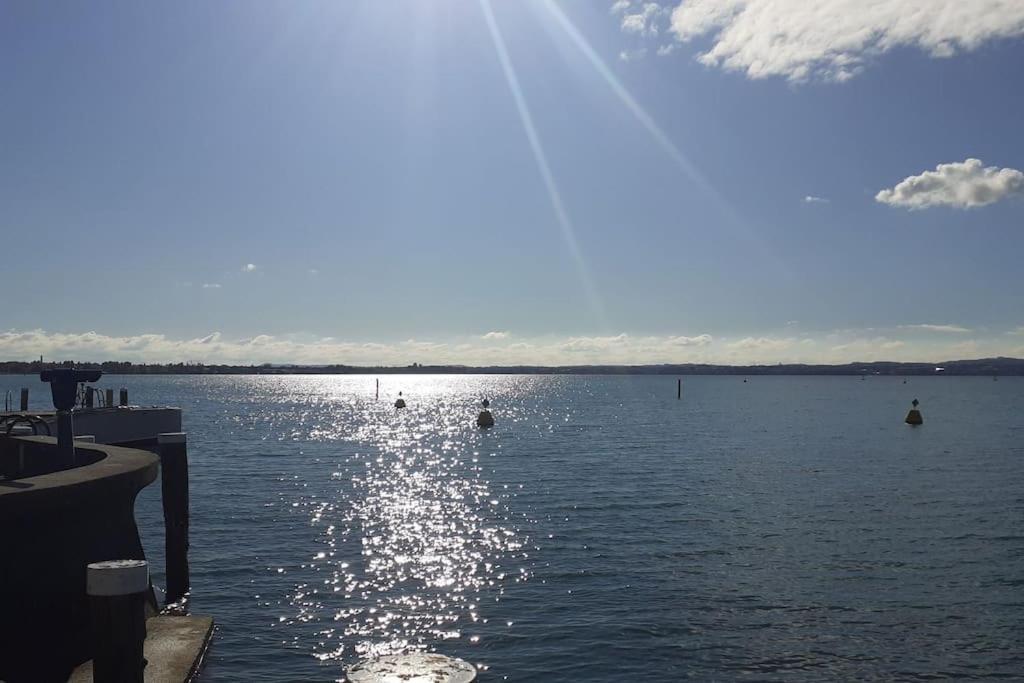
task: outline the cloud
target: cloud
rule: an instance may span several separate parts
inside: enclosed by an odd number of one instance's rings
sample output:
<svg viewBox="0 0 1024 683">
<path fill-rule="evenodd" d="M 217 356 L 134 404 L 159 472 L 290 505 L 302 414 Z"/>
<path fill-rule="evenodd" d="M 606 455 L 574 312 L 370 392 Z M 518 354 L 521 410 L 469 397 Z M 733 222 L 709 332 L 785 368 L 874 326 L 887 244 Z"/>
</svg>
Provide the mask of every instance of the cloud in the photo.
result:
<svg viewBox="0 0 1024 683">
<path fill-rule="evenodd" d="M 782 77 L 795 82 L 818 80 L 840 82 L 852 78 L 876 57 L 898 47 L 914 47 L 937 59 L 976 49 L 988 41 L 1024 35 L 1024 2 L 1017 0 L 791 0 L 680 0 L 671 15 L 670 28 L 676 39 L 683 43 L 710 36 L 711 47 L 697 57 L 704 65 L 745 73 L 748 78 Z"/>
<path fill-rule="evenodd" d="M 826 198 L 810 195 L 808 195 L 803 198 L 802 202 L 809 204 L 826 204 L 830 203 L 830 200 Z"/>
<path fill-rule="evenodd" d="M 247 263 L 241 268 L 242 272 L 250 273 L 257 271 L 257 266 L 252 263 Z"/>
<path fill-rule="evenodd" d="M 314 268 L 309 268 L 307 272 L 309 276 L 314 277 L 318 276 L 320 272 L 318 269 Z"/>
<path fill-rule="evenodd" d="M 620 51 L 619 55 L 619 59 L 624 62 L 629 62 L 638 60 L 643 58 L 646 56 L 647 52 L 646 48 L 639 48 L 637 49 Z"/>
<path fill-rule="evenodd" d="M 615 14 L 622 13 L 630 9 L 631 5 L 631 0 L 616 0 L 610 8 L 610 13 Z"/>
<path fill-rule="evenodd" d="M 218 283 L 203 283 L 202 286 L 203 289 L 219 289 L 223 286 L 222 285 Z"/>
<path fill-rule="evenodd" d="M 898 326 L 902 329 L 914 329 L 932 332 L 951 333 L 970 333 L 972 330 L 968 328 L 956 325 L 944 324 L 911 324 Z"/>
<path fill-rule="evenodd" d="M 322 365 L 338 363 L 359 366 L 425 364 L 510 365 L 552 365 L 702 363 L 751 364 L 790 363 L 846 363 L 856 361 L 889 360 L 940 362 L 956 358 L 1021 355 L 1020 337 L 998 331 L 987 338 L 940 335 L 922 336 L 912 342 L 884 336 L 865 336 L 857 330 L 785 337 L 760 336 L 726 339 L 713 338 L 710 334 L 636 336 L 627 334 L 586 336 L 483 339 L 479 336 L 464 336 L 443 341 L 415 339 L 383 343 L 339 340 L 331 337 L 257 334 L 243 339 L 229 339 L 218 331 L 194 338 L 176 339 L 163 334 L 147 333 L 128 336 L 105 335 L 97 332 L 53 332 L 37 329 L 0 331 L 0 360 L 29 360 L 42 354 L 51 359 L 88 361 L 123 360 L 134 362 L 179 362 L 192 359 L 211 364 L 245 364 L 278 363 Z"/>
<path fill-rule="evenodd" d="M 481 336 L 481 339 L 488 340 L 504 340 L 510 336 L 509 332 L 505 331 L 491 331 Z"/>
<path fill-rule="evenodd" d="M 636 11 L 632 11 L 633 7 L 628 6 L 622 10 L 621 28 L 624 32 L 637 34 L 645 36 L 654 36 L 659 33 L 658 20 L 667 10 L 655 2 L 646 2 L 635 6 Z M 612 8 L 614 12 L 616 7 L 621 3 L 616 3 Z"/>
<path fill-rule="evenodd" d="M 1012 196 L 1024 195 L 1024 172 L 1010 168 L 984 167 L 981 160 L 970 158 L 962 162 L 939 164 L 934 171 L 926 171 L 918 175 L 908 177 L 891 189 L 885 189 L 877 193 L 875 200 L 881 203 L 913 209 L 920 209 L 937 206 L 947 206 L 964 209 L 984 206 Z"/>
</svg>

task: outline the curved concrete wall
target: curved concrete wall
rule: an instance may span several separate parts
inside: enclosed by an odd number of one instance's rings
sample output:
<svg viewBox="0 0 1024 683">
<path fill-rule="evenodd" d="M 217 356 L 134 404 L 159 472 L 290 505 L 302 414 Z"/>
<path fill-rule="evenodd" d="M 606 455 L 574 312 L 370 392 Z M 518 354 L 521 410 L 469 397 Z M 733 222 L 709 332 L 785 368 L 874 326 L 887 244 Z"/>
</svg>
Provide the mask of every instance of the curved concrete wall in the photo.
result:
<svg viewBox="0 0 1024 683">
<path fill-rule="evenodd" d="M 139 491 L 158 477 L 158 458 L 151 453 L 112 446 L 85 445 L 77 447 L 79 467 L 39 473 L 47 459 L 58 469 L 55 440 L 47 437 L 0 438 L 0 461 L 11 463 L 17 452 L 34 466 L 25 468 L 22 478 L 0 479 L 0 652 L 0 680 L 16 683 L 20 681 L 65 681 L 74 667 L 90 658 L 90 611 L 85 590 L 86 564 L 111 559 L 145 559 L 134 517 L 134 502 Z M 7 475 L 19 475 L 7 468 Z"/>
</svg>

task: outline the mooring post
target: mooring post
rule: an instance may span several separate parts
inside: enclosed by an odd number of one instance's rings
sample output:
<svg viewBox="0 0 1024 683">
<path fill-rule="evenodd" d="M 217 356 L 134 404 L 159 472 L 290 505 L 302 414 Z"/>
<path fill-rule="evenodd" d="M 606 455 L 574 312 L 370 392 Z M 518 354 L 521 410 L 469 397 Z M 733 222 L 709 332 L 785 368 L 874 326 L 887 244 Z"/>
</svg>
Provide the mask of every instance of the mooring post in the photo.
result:
<svg viewBox="0 0 1024 683">
<path fill-rule="evenodd" d="M 128 406 L 128 392 L 127 388 L 121 388 L 119 394 L 119 405 L 126 407 Z"/>
<path fill-rule="evenodd" d="M 28 411 L 29 395 L 29 389 L 25 387 L 21 388 L 20 395 L 20 410 L 24 412 Z"/>
<path fill-rule="evenodd" d="M 681 378 L 677 380 L 677 399 L 681 401 L 681 393 L 682 389 Z"/>
<path fill-rule="evenodd" d="M 186 433 L 161 433 L 158 438 L 161 466 L 161 488 L 165 527 L 166 577 L 166 604 L 176 603 L 186 596 L 190 588 L 188 557 L 189 541 L 189 496 L 187 442 Z"/>
<path fill-rule="evenodd" d="M 93 681 L 97 683 L 143 683 L 146 661 L 144 657 L 144 643 L 146 635 L 145 603 L 149 585 L 148 564 L 143 560 L 114 560 L 87 565 L 87 593 L 89 597 L 92 622 L 93 666 Z"/>
<path fill-rule="evenodd" d="M 113 406 L 114 394 L 113 389 L 109 388 L 105 390 L 105 406 L 108 408 Z"/>
</svg>

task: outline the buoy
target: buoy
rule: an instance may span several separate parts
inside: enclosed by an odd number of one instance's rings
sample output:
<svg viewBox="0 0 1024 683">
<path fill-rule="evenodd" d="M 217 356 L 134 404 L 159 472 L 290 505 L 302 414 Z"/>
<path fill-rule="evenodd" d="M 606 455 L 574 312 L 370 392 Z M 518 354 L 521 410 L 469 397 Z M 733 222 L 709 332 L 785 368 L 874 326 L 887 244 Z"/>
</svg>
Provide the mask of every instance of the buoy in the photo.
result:
<svg viewBox="0 0 1024 683">
<path fill-rule="evenodd" d="M 493 415 L 489 410 L 489 400 L 485 399 L 482 402 L 484 410 L 479 413 L 477 420 L 477 425 L 482 428 L 486 428 L 494 426 L 495 422 Z"/>
<path fill-rule="evenodd" d="M 913 426 L 917 426 L 923 424 L 923 417 L 917 407 L 919 405 L 919 401 L 915 398 L 912 402 L 912 408 L 908 413 L 905 419 L 906 423 Z"/>
<path fill-rule="evenodd" d="M 406 403 L 402 396 L 402 392 L 399 392 L 399 397 L 396 401 L 394 405 L 396 409 L 406 408 Z"/>
<path fill-rule="evenodd" d="M 464 660 L 434 653 L 418 652 L 406 654 L 385 656 L 359 663 L 347 670 L 347 678 L 354 683 L 391 683 L 400 681 L 410 683 L 472 683 L 476 678 L 476 668 Z"/>
</svg>

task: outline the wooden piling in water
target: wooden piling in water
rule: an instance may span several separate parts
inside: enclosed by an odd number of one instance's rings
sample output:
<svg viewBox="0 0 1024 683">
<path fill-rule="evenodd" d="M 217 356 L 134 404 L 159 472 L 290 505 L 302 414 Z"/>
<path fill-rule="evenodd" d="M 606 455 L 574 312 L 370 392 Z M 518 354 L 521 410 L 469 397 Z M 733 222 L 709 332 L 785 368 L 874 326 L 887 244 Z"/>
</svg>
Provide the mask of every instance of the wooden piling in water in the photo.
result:
<svg viewBox="0 0 1024 683">
<path fill-rule="evenodd" d="M 21 388 L 20 395 L 20 409 L 23 413 L 28 411 L 29 395 L 29 389 L 25 387 Z"/>
<path fill-rule="evenodd" d="M 677 400 L 681 400 L 681 393 L 682 389 L 681 378 L 677 380 Z"/>
<path fill-rule="evenodd" d="M 166 603 L 171 604 L 179 601 L 186 596 L 190 588 L 188 557 L 189 541 L 189 498 L 187 442 L 185 433 L 164 433 L 158 435 L 161 466 L 161 488 L 165 527 L 166 573 Z"/>
<path fill-rule="evenodd" d="M 143 683 L 146 662 L 143 652 L 146 630 L 145 604 L 149 586 L 148 564 L 143 560 L 117 560 L 87 564 L 87 593 L 89 597 L 92 624 L 93 664 L 93 682 L 98 683 Z"/>
<path fill-rule="evenodd" d="M 121 388 L 119 394 L 119 406 L 128 406 L 128 390 L 125 388 Z"/>
</svg>

